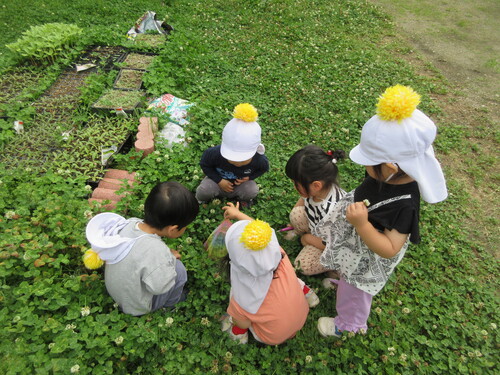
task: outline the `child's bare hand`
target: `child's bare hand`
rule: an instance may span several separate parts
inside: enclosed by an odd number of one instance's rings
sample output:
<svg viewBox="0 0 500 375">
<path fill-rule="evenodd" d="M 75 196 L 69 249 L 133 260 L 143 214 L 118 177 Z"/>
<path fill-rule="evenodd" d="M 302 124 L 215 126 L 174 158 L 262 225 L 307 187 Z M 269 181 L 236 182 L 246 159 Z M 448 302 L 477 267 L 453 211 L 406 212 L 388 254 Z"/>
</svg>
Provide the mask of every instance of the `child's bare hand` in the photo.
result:
<svg viewBox="0 0 500 375">
<path fill-rule="evenodd" d="M 236 203 L 236 207 L 233 203 L 229 202 L 228 201 L 227 205 L 222 208 L 224 211 L 224 218 L 229 219 L 237 219 L 240 213 L 239 206 L 239 202 Z"/>
<path fill-rule="evenodd" d="M 180 259 L 181 258 L 181 254 L 176 250 L 170 249 L 171 253 L 173 254 L 176 259 Z"/>
<path fill-rule="evenodd" d="M 235 180 L 234 184 L 236 185 L 240 185 L 245 182 L 249 180 L 249 177 L 243 177 L 245 178 L 237 179 Z"/>
<path fill-rule="evenodd" d="M 346 213 L 346 217 L 347 221 L 355 227 L 365 224 L 368 220 L 368 210 L 364 202 L 355 202 L 347 207 Z"/>
<path fill-rule="evenodd" d="M 222 179 L 218 184 L 221 189 L 226 192 L 233 192 L 233 183 L 228 180 Z"/>
</svg>

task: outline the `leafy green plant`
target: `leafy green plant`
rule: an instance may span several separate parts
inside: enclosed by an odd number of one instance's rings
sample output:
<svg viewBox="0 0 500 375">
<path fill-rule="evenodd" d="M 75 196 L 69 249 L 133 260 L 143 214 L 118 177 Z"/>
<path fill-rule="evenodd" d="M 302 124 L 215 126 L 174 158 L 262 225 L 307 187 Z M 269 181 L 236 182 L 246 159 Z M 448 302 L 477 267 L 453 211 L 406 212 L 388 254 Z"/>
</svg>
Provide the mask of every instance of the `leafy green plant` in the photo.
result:
<svg viewBox="0 0 500 375">
<path fill-rule="evenodd" d="M 79 36 L 83 33 L 82 29 L 73 24 L 52 23 L 37 26 L 33 26 L 28 30 L 23 32 L 21 38 L 15 42 L 5 45 L 13 52 L 22 59 L 26 59 L 33 63 L 47 62 L 52 63 L 60 56 L 67 52 L 77 41 Z"/>
</svg>

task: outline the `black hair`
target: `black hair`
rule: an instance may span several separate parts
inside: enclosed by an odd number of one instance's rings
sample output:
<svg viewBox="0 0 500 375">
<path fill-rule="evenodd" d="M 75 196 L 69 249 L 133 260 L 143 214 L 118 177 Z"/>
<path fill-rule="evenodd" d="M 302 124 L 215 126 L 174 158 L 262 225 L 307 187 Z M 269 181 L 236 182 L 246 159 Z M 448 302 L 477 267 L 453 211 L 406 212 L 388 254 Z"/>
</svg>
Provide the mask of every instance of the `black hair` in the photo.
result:
<svg viewBox="0 0 500 375">
<path fill-rule="evenodd" d="M 165 227 L 171 225 L 177 225 L 179 229 L 184 228 L 195 219 L 199 211 L 199 205 L 193 193 L 181 184 L 174 181 L 168 181 L 157 184 L 151 191 L 146 199 L 144 206 L 144 222 L 156 229 L 162 230 Z"/>
<path fill-rule="evenodd" d="M 345 152 L 341 150 L 331 151 L 326 152 L 319 147 L 314 145 L 308 145 L 293 154 L 288 161 L 285 168 L 285 172 L 288 177 L 293 180 L 295 185 L 300 184 L 309 194 L 309 185 L 315 181 L 322 181 L 326 188 L 330 188 L 334 184 L 338 185 L 338 168 L 333 159 L 339 160 L 345 158 Z"/>
</svg>

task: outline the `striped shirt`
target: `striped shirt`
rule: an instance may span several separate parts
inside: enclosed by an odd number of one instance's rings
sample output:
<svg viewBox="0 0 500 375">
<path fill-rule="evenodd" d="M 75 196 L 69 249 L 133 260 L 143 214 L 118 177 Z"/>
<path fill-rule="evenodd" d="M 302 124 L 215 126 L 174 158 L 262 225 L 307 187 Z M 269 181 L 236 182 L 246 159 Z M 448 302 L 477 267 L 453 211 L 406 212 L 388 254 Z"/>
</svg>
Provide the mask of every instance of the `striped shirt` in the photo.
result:
<svg viewBox="0 0 500 375">
<path fill-rule="evenodd" d="M 304 199 L 305 207 L 305 211 L 308 219 L 309 225 L 310 230 L 317 226 L 324 216 L 328 214 L 339 200 L 347 193 L 336 185 L 333 185 L 331 189 L 326 198 L 318 202 L 314 201 L 312 197 Z"/>
</svg>

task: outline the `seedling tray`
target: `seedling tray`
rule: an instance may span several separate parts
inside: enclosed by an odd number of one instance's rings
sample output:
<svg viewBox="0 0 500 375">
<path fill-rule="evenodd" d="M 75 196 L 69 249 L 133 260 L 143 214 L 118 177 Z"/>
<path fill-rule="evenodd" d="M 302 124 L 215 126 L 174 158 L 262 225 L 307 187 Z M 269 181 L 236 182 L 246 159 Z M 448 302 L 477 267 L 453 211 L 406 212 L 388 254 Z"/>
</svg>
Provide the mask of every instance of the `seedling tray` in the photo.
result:
<svg viewBox="0 0 500 375">
<path fill-rule="evenodd" d="M 138 90 L 133 91 L 117 90 L 112 89 L 105 92 L 91 107 L 94 112 L 110 115 L 116 115 L 116 108 L 122 108 L 126 113 L 130 114 L 142 106 L 145 96 L 145 92 Z"/>
<path fill-rule="evenodd" d="M 114 82 L 113 88 L 117 90 L 128 90 L 132 91 L 141 89 L 143 85 L 142 78 L 145 72 L 144 70 L 130 69 L 121 69 L 119 73 Z"/>
<path fill-rule="evenodd" d="M 130 52 L 125 58 L 121 64 L 122 68 L 127 69 L 132 69 L 147 70 L 150 65 L 155 57 L 158 56 L 157 54 L 144 52 L 141 53 L 137 52 Z"/>
<path fill-rule="evenodd" d="M 98 68 L 108 71 L 115 69 L 115 63 L 119 63 L 123 61 L 127 55 L 127 51 L 125 48 L 118 46 L 105 46 L 93 45 L 85 52 L 80 57 L 73 65 L 73 69 L 78 65 L 93 64 L 97 67 L 86 71 L 94 71 Z"/>
</svg>

